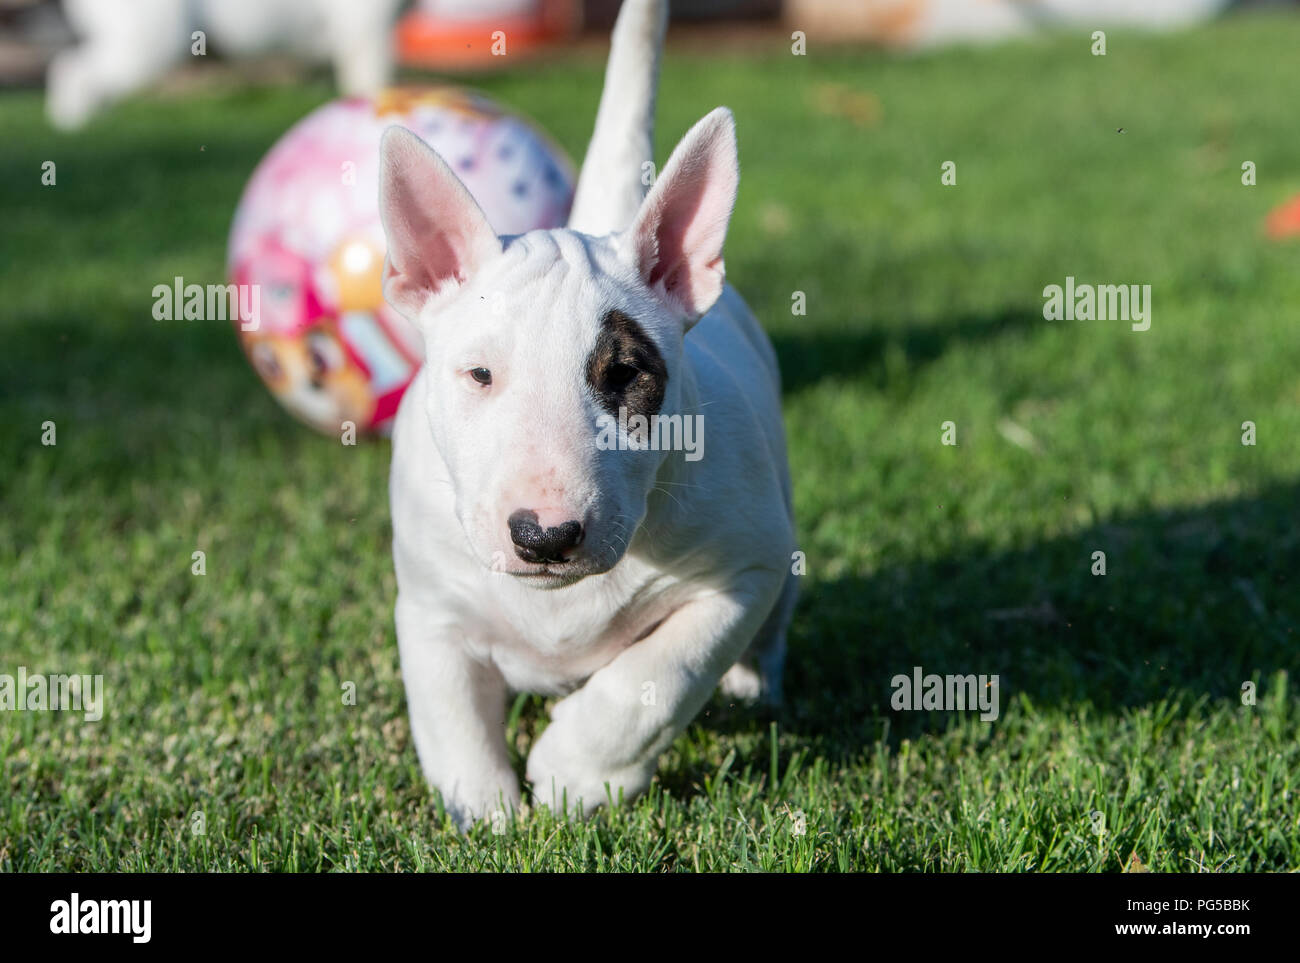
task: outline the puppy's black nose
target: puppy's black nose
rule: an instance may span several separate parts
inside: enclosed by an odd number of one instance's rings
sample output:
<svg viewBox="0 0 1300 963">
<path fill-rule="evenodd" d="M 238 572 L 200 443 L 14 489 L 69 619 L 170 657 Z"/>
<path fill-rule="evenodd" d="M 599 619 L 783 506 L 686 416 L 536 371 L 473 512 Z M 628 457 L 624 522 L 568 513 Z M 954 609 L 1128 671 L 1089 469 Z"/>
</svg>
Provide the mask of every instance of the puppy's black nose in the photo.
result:
<svg viewBox="0 0 1300 963">
<path fill-rule="evenodd" d="M 544 528 L 539 525 L 537 514 L 533 511 L 521 509 L 512 513 L 508 519 L 508 525 L 517 556 L 526 561 L 536 563 L 561 563 L 565 561 L 565 553 L 579 545 L 583 537 L 582 524 L 577 521 L 568 521 L 554 527 Z"/>
</svg>

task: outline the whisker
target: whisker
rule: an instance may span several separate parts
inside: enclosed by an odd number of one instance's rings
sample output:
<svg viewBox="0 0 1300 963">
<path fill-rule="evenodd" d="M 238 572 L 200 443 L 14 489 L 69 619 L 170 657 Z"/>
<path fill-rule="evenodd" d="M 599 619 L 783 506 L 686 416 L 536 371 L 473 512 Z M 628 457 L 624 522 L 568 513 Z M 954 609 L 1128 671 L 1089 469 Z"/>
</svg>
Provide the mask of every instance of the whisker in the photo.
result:
<svg viewBox="0 0 1300 963">
<path fill-rule="evenodd" d="M 652 490 L 652 491 L 660 493 L 672 499 L 678 507 L 684 511 L 686 510 L 685 505 L 670 492 L 665 489 L 660 489 L 657 484 Z"/>
</svg>

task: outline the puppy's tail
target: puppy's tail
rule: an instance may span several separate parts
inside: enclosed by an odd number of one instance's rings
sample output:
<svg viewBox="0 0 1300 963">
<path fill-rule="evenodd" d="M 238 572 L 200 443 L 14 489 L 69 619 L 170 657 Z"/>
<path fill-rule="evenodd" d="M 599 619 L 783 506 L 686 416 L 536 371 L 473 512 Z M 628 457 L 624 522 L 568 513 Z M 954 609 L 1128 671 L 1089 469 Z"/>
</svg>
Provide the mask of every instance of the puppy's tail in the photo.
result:
<svg viewBox="0 0 1300 963">
<path fill-rule="evenodd" d="M 628 228 L 648 190 L 653 152 L 654 114 L 660 55 L 667 22 L 667 0 L 624 0 L 614 28 L 604 85 L 593 134 L 578 181 L 568 227 L 593 236 L 601 236 Z"/>
</svg>

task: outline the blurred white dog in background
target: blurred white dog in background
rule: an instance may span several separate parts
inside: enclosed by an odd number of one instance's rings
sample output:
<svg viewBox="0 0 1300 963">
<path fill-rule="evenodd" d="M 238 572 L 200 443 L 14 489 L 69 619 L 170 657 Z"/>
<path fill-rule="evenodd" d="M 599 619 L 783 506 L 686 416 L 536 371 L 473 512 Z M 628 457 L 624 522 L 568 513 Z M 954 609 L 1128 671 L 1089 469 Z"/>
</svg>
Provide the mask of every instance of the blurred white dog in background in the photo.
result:
<svg viewBox="0 0 1300 963">
<path fill-rule="evenodd" d="M 53 58 L 48 71 L 46 110 L 50 122 L 61 129 L 78 129 L 102 108 L 156 81 L 180 60 L 210 46 L 228 56 L 247 57 L 279 51 L 308 61 L 332 62 L 340 92 L 346 95 L 374 95 L 388 83 L 392 72 L 391 27 L 402 0 L 64 0 L 64 12 L 81 42 Z"/>
</svg>

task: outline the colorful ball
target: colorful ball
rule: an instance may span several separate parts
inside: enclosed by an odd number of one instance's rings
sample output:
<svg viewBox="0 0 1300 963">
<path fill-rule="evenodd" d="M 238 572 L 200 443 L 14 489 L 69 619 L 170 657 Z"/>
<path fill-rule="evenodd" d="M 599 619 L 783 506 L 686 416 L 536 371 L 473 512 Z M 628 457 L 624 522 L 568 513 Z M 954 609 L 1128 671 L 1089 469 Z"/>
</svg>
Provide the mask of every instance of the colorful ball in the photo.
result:
<svg viewBox="0 0 1300 963">
<path fill-rule="evenodd" d="M 411 129 L 434 148 L 461 178 L 499 235 L 563 226 L 572 200 L 574 171 L 566 155 L 535 127 L 481 95 L 452 87 L 387 90 L 375 99 L 349 98 L 323 105 L 293 126 L 274 146 L 254 171 L 237 207 L 229 241 L 227 270 L 235 285 L 255 285 L 257 317 L 234 320 L 249 361 L 280 402 L 293 414 L 322 431 L 338 435 L 350 421 L 359 432 L 387 434 L 401 397 L 423 358 L 419 333 L 384 301 L 381 289 L 385 244 L 378 208 L 378 149 L 383 130 L 396 124 Z"/>
</svg>

